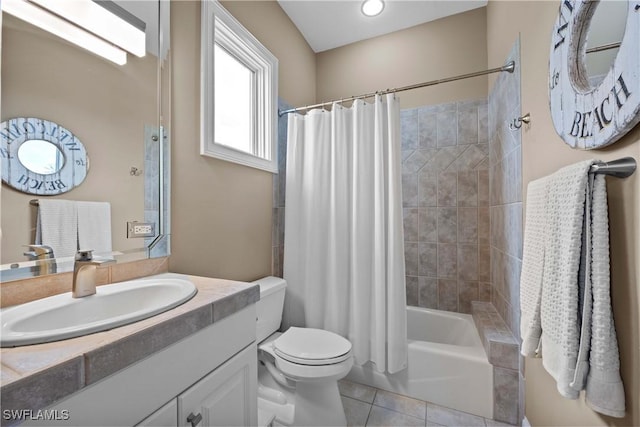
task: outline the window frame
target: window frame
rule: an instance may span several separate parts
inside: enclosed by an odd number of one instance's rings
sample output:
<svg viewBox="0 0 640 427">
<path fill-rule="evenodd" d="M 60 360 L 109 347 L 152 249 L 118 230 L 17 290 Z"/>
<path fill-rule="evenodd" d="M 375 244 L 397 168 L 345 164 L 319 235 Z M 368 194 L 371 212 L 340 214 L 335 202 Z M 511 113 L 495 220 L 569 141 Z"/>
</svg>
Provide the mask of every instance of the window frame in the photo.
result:
<svg viewBox="0 0 640 427">
<path fill-rule="evenodd" d="M 270 52 L 216 0 L 203 0 L 201 5 L 201 129 L 200 154 L 260 169 L 274 173 L 278 172 L 277 159 L 277 121 L 278 59 Z M 215 62 L 214 48 L 216 44 L 253 72 L 253 100 L 254 104 L 252 121 L 252 143 L 253 153 L 249 153 L 215 142 Z"/>
</svg>

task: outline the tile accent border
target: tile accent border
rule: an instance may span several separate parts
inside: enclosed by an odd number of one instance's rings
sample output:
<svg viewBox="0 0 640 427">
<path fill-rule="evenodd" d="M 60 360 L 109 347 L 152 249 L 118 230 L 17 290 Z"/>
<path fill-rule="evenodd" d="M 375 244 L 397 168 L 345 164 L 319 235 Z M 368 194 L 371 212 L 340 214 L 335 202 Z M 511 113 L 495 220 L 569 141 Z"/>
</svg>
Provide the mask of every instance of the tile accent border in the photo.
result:
<svg viewBox="0 0 640 427">
<path fill-rule="evenodd" d="M 213 305 L 207 305 L 168 320 L 160 324 L 121 339 L 84 354 L 85 373 L 84 384 L 90 385 L 136 362 L 157 352 L 213 323 Z"/>
<path fill-rule="evenodd" d="M 45 408 L 52 403 L 80 390 L 84 385 L 84 365 L 82 357 L 77 357 L 68 361 L 45 370 L 37 375 L 27 377 L 12 383 L 2 388 L 1 401 L 3 409 L 22 409 L 26 406 L 34 408 Z M 1 424 L 5 425 L 4 417 Z"/>
</svg>

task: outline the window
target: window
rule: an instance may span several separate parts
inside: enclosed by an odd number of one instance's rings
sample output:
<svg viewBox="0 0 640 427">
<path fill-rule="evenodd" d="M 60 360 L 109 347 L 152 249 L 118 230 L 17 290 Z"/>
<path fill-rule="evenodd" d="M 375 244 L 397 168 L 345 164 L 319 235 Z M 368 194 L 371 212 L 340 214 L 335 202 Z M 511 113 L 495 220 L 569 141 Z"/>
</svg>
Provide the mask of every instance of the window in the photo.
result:
<svg viewBox="0 0 640 427">
<path fill-rule="evenodd" d="M 276 58 L 215 0 L 202 1 L 201 60 L 201 154 L 277 173 L 276 139 L 278 62 Z"/>
</svg>

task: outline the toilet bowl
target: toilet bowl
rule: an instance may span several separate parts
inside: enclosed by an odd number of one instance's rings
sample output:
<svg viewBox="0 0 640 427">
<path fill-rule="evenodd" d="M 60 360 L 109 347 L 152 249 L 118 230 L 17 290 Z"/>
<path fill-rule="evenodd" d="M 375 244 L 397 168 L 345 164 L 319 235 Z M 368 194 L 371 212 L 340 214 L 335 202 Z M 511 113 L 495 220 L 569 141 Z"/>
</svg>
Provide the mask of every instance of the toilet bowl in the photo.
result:
<svg viewBox="0 0 640 427">
<path fill-rule="evenodd" d="M 337 384 L 338 380 L 346 376 L 353 364 L 353 360 L 350 342 L 337 334 L 320 329 L 292 327 L 283 333 L 275 332 L 280 327 L 286 282 L 282 279 L 270 277 L 253 282 L 261 286 L 261 299 L 258 303 L 257 310 L 258 315 L 257 328 L 259 375 L 258 405 L 261 411 L 274 414 L 277 423 L 285 425 L 305 426 L 316 425 L 330 426 L 346 425 L 346 419 Z"/>
</svg>

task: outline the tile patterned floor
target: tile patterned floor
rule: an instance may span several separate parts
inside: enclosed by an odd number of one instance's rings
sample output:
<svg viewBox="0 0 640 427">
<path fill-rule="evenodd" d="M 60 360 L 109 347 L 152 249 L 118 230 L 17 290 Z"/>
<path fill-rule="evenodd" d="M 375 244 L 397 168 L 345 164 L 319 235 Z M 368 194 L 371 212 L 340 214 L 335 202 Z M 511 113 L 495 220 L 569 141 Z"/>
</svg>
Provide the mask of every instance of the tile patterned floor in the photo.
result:
<svg viewBox="0 0 640 427">
<path fill-rule="evenodd" d="M 510 425 L 444 407 L 431 403 L 348 381 L 343 380 L 339 382 L 340 393 L 349 426 L 418 426 L 427 427 L 436 426 L 459 427 L 511 427 Z"/>
</svg>

